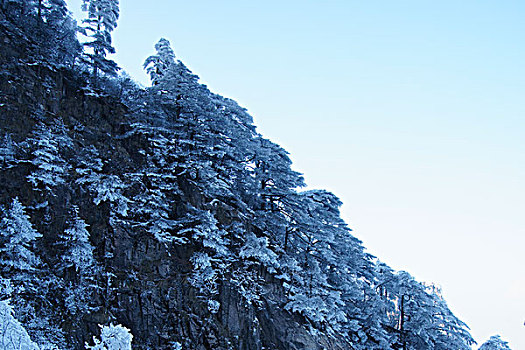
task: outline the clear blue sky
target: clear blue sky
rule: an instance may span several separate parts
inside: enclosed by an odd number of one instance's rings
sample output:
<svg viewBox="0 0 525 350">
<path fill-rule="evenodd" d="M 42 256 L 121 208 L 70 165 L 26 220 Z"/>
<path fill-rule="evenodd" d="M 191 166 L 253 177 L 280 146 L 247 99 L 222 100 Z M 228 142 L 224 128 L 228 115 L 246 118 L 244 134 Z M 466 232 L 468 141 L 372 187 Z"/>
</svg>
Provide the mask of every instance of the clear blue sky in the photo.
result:
<svg viewBox="0 0 525 350">
<path fill-rule="evenodd" d="M 136 79 L 146 84 L 146 76 L 141 70 L 142 63 L 161 36 L 171 41 L 176 53 L 213 91 L 235 99 L 252 113 L 261 133 L 288 149 L 296 170 L 303 172 L 310 187 L 331 189 L 344 201 L 343 215 L 370 252 L 397 269 L 405 269 L 421 280 L 440 284 L 451 309 L 470 326 L 478 344 L 497 332 L 507 339 L 514 350 L 525 349 L 525 76 L 525 1 L 352 1 L 272 1 L 225 1 L 121 0 L 121 19 L 114 35 L 117 62 Z M 69 0 L 72 9 L 79 18 L 79 0 Z"/>
</svg>

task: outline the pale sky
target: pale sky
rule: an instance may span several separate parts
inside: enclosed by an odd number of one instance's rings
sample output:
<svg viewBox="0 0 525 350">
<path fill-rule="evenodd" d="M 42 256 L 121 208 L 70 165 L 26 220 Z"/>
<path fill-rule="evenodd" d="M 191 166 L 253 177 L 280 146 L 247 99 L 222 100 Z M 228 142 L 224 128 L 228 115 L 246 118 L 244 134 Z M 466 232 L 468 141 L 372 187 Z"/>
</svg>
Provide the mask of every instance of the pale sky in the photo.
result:
<svg viewBox="0 0 525 350">
<path fill-rule="evenodd" d="M 117 54 L 114 59 L 138 81 L 148 84 L 141 67 L 144 59 L 154 52 L 154 45 L 162 36 L 170 40 L 177 56 L 215 92 L 236 100 L 252 114 L 260 132 L 289 151 L 296 170 L 303 172 L 310 187 L 330 189 L 343 200 L 342 214 L 369 251 L 394 268 L 407 270 L 419 280 L 440 284 L 452 311 L 469 325 L 479 345 L 492 335 L 500 334 L 514 350 L 525 349 L 525 127 L 525 1 L 468 1 L 414 1 L 315 1 L 303 0 L 229 1 L 121 0 L 121 20 L 113 36 Z M 80 18 L 80 0 L 68 0 L 75 15 Z"/>
</svg>

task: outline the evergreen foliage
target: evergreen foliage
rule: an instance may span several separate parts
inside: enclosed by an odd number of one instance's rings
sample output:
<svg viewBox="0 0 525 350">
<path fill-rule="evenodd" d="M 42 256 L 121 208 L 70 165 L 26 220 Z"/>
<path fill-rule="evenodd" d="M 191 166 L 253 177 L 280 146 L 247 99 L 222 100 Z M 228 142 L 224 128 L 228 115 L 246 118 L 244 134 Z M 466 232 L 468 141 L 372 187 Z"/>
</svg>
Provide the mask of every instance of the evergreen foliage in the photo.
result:
<svg viewBox="0 0 525 350">
<path fill-rule="evenodd" d="M 76 23 L 71 17 L 68 11 L 64 0 L 2 0 L 0 3 L 0 8 L 11 26 L 26 33 L 23 37 L 25 42 L 19 44 L 25 45 L 29 43 L 32 51 L 29 56 L 34 60 L 41 61 L 57 66 L 65 66 L 72 67 L 80 52 L 81 47 L 76 37 Z"/>
<path fill-rule="evenodd" d="M 479 349 L 480 350 L 510 350 L 510 346 L 509 348 L 508 343 L 509 342 L 503 341 L 499 335 L 494 335 L 496 336 L 491 336 L 487 341 L 483 343 Z"/>
<path fill-rule="evenodd" d="M 8 168 L 13 166 L 17 162 L 16 157 L 16 146 L 11 137 L 10 134 L 6 134 L 0 141 L 0 163 L 3 168 Z"/>
<path fill-rule="evenodd" d="M 0 226 L 0 264 L 3 278 L 10 278 L 14 284 L 22 289 L 28 284 L 34 283 L 36 278 L 35 274 L 41 262 L 34 252 L 34 241 L 42 236 L 34 229 L 25 211 L 25 207 L 20 202 L 18 198 L 14 198 L 10 206 L 3 217 Z"/>
<path fill-rule="evenodd" d="M 57 268 L 58 275 L 62 278 L 61 292 L 64 294 L 64 303 L 67 314 L 73 320 L 78 322 L 85 313 L 91 309 L 89 305 L 92 297 L 96 291 L 96 283 L 95 279 L 98 271 L 95 261 L 94 253 L 94 248 L 89 240 L 90 236 L 87 224 L 79 216 L 77 207 L 73 207 L 71 211 L 71 215 L 67 222 L 68 226 L 64 232 L 59 236 L 57 244 L 62 252 L 60 258 Z"/>
<path fill-rule="evenodd" d="M 39 347 L 31 339 L 28 333 L 20 323 L 14 316 L 13 308 L 9 305 L 7 301 L 0 300 L 0 348 L 6 350 L 39 350 Z"/>
<path fill-rule="evenodd" d="M 42 123 L 39 123 L 34 132 L 34 137 L 29 139 L 30 146 L 33 150 L 33 158 L 31 161 L 35 169 L 28 177 L 28 181 L 33 185 L 35 189 L 49 193 L 53 193 L 54 189 L 65 182 L 65 178 L 68 172 L 68 167 L 65 161 L 60 154 L 59 145 L 63 147 L 70 145 L 71 141 L 67 135 L 63 131 L 63 125 L 57 125 L 60 131 L 54 130 Z"/>
<path fill-rule="evenodd" d="M 120 325 L 111 325 L 107 326 L 102 326 L 100 340 L 93 337 L 94 345 L 90 345 L 86 344 L 86 348 L 92 350 L 131 350 L 132 336 L 128 329 Z"/>
<path fill-rule="evenodd" d="M 90 38 L 87 42 L 83 43 L 84 48 L 88 50 L 84 54 L 92 68 L 93 77 L 95 82 L 99 74 L 99 70 L 111 76 L 115 76 L 118 69 L 117 64 L 113 61 L 106 58 L 107 54 L 115 53 L 115 49 L 112 45 L 111 32 L 116 28 L 119 15 L 119 4 L 118 0 L 83 0 L 82 8 L 87 14 L 87 18 L 83 20 L 84 26 L 80 28 L 80 32 Z"/>
</svg>

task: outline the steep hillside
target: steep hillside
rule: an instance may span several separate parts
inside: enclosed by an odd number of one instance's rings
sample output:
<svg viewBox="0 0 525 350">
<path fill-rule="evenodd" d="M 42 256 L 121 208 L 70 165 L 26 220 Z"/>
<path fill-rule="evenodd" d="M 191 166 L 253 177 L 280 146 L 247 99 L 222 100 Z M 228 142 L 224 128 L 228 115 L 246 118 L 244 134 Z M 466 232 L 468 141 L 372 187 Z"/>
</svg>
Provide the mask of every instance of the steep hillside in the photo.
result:
<svg viewBox="0 0 525 350">
<path fill-rule="evenodd" d="M 26 2 L 4 1 L 0 3 L 1 62 L 0 83 L 0 216 L 0 303 L 4 324 L 23 326 L 40 348 L 81 349 L 102 332 L 102 340 L 111 338 L 126 348 L 131 332 L 135 349 L 470 349 L 473 342 L 467 327 L 451 313 L 437 288 L 416 282 L 407 272 L 396 272 L 367 253 L 339 216 L 340 199 L 324 190 L 300 191 L 304 184 L 301 175 L 292 170 L 287 151 L 258 134 L 250 116 L 233 101 L 212 93 L 177 59 L 168 41 L 161 39 L 144 65 L 152 78 L 152 88 L 140 89 L 125 75 L 117 76 L 111 63 L 96 60 L 80 48 L 74 33 L 76 29 L 60 1 L 48 2 L 45 13 Z M 28 336 L 13 330 L 21 340 Z"/>
</svg>

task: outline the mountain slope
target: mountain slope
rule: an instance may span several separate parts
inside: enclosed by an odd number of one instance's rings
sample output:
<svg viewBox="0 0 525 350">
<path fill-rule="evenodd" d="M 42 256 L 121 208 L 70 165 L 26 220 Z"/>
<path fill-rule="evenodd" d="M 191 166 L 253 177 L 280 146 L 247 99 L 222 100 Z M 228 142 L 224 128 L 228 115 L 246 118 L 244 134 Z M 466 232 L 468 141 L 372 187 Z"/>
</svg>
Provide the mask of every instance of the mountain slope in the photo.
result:
<svg viewBox="0 0 525 350">
<path fill-rule="evenodd" d="M 72 23 L 65 11 L 57 18 L 37 12 L 28 4 L 2 1 L 0 16 L 1 48 L 0 110 L 2 143 L 0 147 L 0 199 L 1 209 L 0 244 L 1 298 L 11 300 L 17 318 L 41 348 L 79 349 L 100 334 L 100 327 L 122 324 L 133 334 L 133 347 L 139 349 L 446 349 L 469 349 L 473 341 L 466 326 L 451 313 L 436 287 L 421 284 L 405 272 L 395 272 L 368 253 L 339 216 L 340 199 L 325 190 L 302 191 L 303 177 L 292 169 L 286 150 L 257 133 L 251 117 L 233 101 L 210 92 L 182 62 L 177 61 L 168 41 L 160 40 L 146 65 L 154 86 L 142 90 L 129 77 L 96 73 L 74 37 L 75 28 L 52 23 Z M 59 43 L 64 53 L 40 42 Z"/>
</svg>

